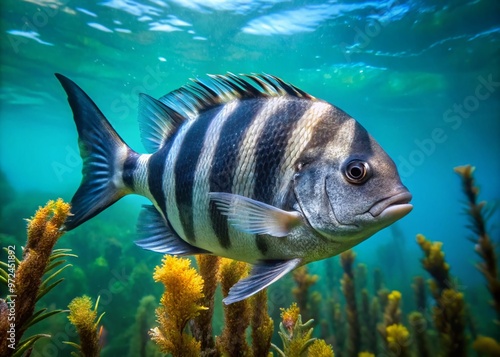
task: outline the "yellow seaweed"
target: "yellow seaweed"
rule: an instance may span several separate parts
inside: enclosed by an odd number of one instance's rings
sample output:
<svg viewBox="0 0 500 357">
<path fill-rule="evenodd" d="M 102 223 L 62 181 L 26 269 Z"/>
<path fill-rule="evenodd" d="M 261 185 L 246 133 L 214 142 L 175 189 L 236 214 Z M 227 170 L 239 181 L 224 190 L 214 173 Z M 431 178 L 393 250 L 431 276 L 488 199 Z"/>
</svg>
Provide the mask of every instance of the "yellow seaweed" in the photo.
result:
<svg viewBox="0 0 500 357">
<path fill-rule="evenodd" d="M 308 357 L 334 357 L 334 352 L 331 346 L 327 344 L 324 340 L 318 339 L 313 342 L 313 343 L 308 349 L 307 353 Z"/>
<path fill-rule="evenodd" d="M 69 343 L 80 350 L 82 356 L 89 357 L 99 357 L 101 348 L 100 343 L 100 335 L 98 328 L 99 323 L 104 313 L 97 317 L 97 311 L 99 299 L 98 298 L 94 308 L 92 308 L 92 301 L 90 297 L 84 295 L 73 299 L 68 306 L 69 310 L 68 320 L 75 326 L 80 339 L 80 345 Z"/>
<path fill-rule="evenodd" d="M 162 352 L 167 353 L 171 353 L 174 357 L 179 356 L 199 356 L 200 352 L 200 342 L 184 331 L 188 321 L 196 317 L 202 311 L 207 309 L 199 303 L 203 296 L 203 280 L 196 270 L 192 267 L 189 259 L 166 255 L 162 261 L 162 266 L 157 266 L 153 275 L 155 282 L 161 282 L 165 287 L 165 291 L 161 298 L 160 302 L 161 306 L 157 308 L 156 313 L 159 325 L 150 331 L 151 338 L 159 347 Z"/>
<path fill-rule="evenodd" d="M 24 248 L 22 260 L 12 264 L 18 266 L 14 269 L 9 266 L 9 272 L 15 277 L 13 286 L 9 290 L 11 296 L 15 296 L 15 336 L 8 340 L 7 336 L 10 326 L 7 313 L 7 302 L 0 298 L 0 356 L 11 356 L 13 353 L 29 349 L 40 338 L 51 336 L 44 334 L 38 334 L 22 340 L 23 335 L 31 324 L 30 320 L 34 314 L 37 301 L 60 283 L 62 279 L 54 280 L 63 270 L 71 265 L 67 264 L 53 272 L 58 265 L 65 262 L 61 259 L 74 255 L 69 253 L 68 249 L 53 249 L 57 241 L 65 233 L 61 228 L 70 212 L 70 205 L 59 199 L 55 201 L 49 201 L 44 207 L 40 207 L 32 218 L 27 220 L 27 242 Z M 62 312 L 60 310 L 55 310 L 51 312 L 47 312 L 44 309 L 37 311 L 39 321 L 54 314 Z M 16 349 L 8 348 L 9 344 Z M 4 275 L 8 274 L 1 269 Z"/>
<path fill-rule="evenodd" d="M 386 340 L 389 350 L 393 352 L 397 356 L 403 357 L 408 355 L 408 351 L 409 339 L 410 335 L 406 327 L 401 324 L 394 324 L 386 327 Z"/>
<path fill-rule="evenodd" d="M 490 337 L 484 336 L 478 336 L 473 343 L 473 349 L 477 352 L 488 357 L 500 357 L 500 344 L 494 339 Z"/>
<path fill-rule="evenodd" d="M 217 339 L 216 344 L 218 348 L 230 356 L 235 355 L 240 355 L 245 356 L 249 354 L 250 348 L 246 340 L 246 330 L 250 323 L 251 314 L 250 307 L 250 301 L 248 299 L 224 306 L 224 317 L 225 321 L 224 328 L 221 335 Z M 221 260 L 220 273 L 220 278 L 223 296 L 226 298 L 231 287 L 241 279 L 247 276 L 249 272 L 249 265 L 244 262 L 224 258 Z"/>
<path fill-rule="evenodd" d="M 486 279 L 488 289 L 493 299 L 492 304 L 496 312 L 497 318 L 496 324 L 500 324 L 500 278 L 497 265 L 498 257 L 495 250 L 495 246 L 486 230 L 486 221 L 487 213 L 486 201 L 478 202 L 479 188 L 475 185 L 475 180 L 473 175 L 475 168 L 470 165 L 456 167 L 454 171 L 461 177 L 463 190 L 467 198 L 467 212 L 472 222 L 471 229 L 477 236 L 476 241 L 475 252 L 484 260 L 476 265 L 477 269 L 483 274 Z"/>
</svg>

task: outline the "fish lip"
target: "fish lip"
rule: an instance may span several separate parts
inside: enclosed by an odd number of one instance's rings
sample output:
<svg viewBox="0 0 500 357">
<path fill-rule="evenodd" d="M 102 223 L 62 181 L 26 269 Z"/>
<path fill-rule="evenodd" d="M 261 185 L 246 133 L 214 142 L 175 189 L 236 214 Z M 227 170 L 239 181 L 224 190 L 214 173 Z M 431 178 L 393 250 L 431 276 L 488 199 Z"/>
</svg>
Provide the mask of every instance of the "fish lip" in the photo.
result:
<svg viewBox="0 0 500 357">
<path fill-rule="evenodd" d="M 386 216 L 390 213 L 401 214 L 403 216 L 410 212 L 413 207 L 409 202 L 411 201 L 412 197 L 411 193 L 409 191 L 405 190 L 389 197 L 387 197 L 375 203 L 368 211 L 373 217 Z"/>
</svg>

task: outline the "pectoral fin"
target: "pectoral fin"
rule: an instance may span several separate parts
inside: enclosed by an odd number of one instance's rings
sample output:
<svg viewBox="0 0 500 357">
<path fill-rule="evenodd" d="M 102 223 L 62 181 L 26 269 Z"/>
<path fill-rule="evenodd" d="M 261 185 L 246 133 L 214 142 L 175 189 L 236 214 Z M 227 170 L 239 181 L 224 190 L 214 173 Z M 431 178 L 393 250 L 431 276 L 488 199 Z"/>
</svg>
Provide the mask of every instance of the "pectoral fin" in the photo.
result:
<svg viewBox="0 0 500 357">
<path fill-rule="evenodd" d="M 211 253 L 205 250 L 191 245 L 180 238 L 168 225 L 168 224 L 163 217 L 153 205 L 144 205 L 139 217 L 137 225 L 137 230 L 138 236 L 143 239 L 134 242 L 140 247 L 157 252 L 175 255 L 208 254 L 206 253 Z"/>
<path fill-rule="evenodd" d="M 229 291 L 228 296 L 222 300 L 226 305 L 243 300 L 257 293 L 279 279 L 292 270 L 299 266 L 301 260 L 297 258 L 296 259 L 288 260 L 261 261 L 253 266 L 250 276 L 237 282 Z"/>
<path fill-rule="evenodd" d="M 228 217 L 228 222 L 235 228 L 244 232 L 255 234 L 266 234 L 277 237 L 282 237 L 287 236 L 294 227 L 302 223 L 301 215 L 297 212 L 286 211 L 259 201 L 254 200 L 246 197 L 234 194 L 218 192 L 209 193 L 211 199 L 222 213 Z"/>
</svg>

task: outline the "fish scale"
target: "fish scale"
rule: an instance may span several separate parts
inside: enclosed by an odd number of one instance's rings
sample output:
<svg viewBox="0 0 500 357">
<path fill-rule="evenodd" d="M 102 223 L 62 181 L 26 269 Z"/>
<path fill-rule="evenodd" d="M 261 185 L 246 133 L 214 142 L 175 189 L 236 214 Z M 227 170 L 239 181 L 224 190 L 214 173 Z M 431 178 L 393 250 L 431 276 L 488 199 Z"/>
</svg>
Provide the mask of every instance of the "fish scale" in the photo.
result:
<svg viewBox="0 0 500 357">
<path fill-rule="evenodd" d="M 149 154 L 140 154 L 128 147 L 88 96 L 72 81 L 61 75 L 56 75 L 68 95 L 81 145 L 81 155 L 84 161 L 82 182 L 72 200 L 72 214 L 65 223 L 65 230 L 74 229 L 127 194 L 135 193 L 149 198 L 153 204 L 142 207 L 137 226 L 140 247 L 158 252 L 177 255 L 210 254 L 245 261 L 253 264 L 250 276 L 236 283 L 223 301 L 227 304 L 242 300 L 265 288 L 298 266 L 336 255 L 357 244 L 409 213 L 411 195 L 401 182 L 393 161 L 360 124 L 340 109 L 270 75 L 242 75 L 226 74 L 195 81 L 156 100 L 144 94 L 139 97 L 141 138 Z"/>
</svg>

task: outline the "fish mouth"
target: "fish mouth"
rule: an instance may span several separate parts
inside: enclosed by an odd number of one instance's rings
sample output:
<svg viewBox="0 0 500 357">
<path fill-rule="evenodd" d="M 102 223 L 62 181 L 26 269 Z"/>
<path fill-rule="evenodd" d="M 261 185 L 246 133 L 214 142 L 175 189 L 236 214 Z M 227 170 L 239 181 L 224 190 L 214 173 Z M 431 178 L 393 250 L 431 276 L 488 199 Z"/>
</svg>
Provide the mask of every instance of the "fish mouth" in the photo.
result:
<svg viewBox="0 0 500 357">
<path fill-rule="evenodd" d="M 405 190 L 405 191 L 383 199 L 377 202 L 370 208 L 368 212 L 374 217 L 378 217 L 382 219 L 400 219 L 411 211 L 413 207 L 409 202 L 411 201 L 412 197 L 411 193 Z"/>
</svg>

